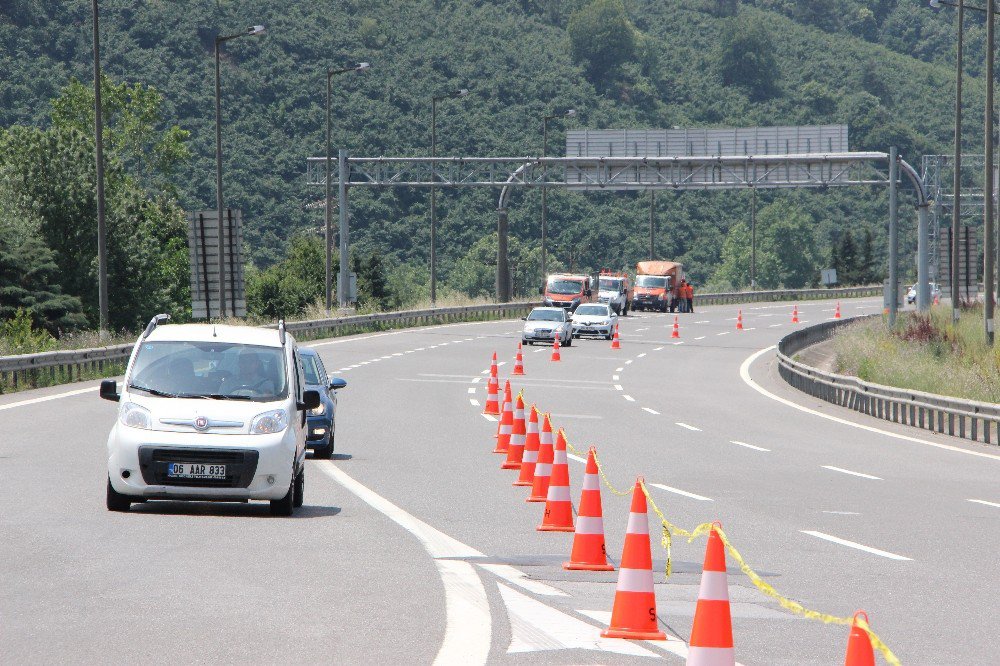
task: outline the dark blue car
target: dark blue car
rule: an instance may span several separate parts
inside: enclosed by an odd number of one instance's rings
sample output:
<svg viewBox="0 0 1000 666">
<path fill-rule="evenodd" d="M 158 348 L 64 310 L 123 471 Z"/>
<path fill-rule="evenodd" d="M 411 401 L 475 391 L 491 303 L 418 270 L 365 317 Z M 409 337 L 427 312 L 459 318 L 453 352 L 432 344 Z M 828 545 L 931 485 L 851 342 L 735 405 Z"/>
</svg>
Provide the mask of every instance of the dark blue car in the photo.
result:
<svg viewBox="0 0 1000 666">
<path fill-rule="evenodd" d="M 337 390 L 346 387 L 347 381 L 336 377 L 329 379 L 321 359 L 314 349 L 300 348 L 299 355 L 307 390 L 317 390 L 322 400 L 320 406 L 307 412 L 307 422 L 308 428 L 306 446 L 314 451 L 314 458 L 330 458 L 334 450 L 335 442 L 335 421 L 337 401 Z"/>
</svg>

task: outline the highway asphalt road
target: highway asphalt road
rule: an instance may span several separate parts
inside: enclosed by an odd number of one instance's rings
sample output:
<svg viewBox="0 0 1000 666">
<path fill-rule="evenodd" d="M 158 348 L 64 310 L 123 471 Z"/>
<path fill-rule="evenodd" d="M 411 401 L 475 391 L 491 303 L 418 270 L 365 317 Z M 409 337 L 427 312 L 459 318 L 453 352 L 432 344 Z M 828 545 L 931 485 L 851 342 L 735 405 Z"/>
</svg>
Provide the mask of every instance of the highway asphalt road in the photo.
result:
<svg viewBox="0 0 1000 666">
<path fill-rule="evenodd" d="M 308 462 L 305 507 L 291 519 L 271 518 L 265 504 L 146 503 L 123 515 L 104 510 L 105 444 L 116 406 L 98 399 L 94 382 L 0 396 L 0 663 L 54 662 L 409 663 L 627 663 L 656 659 L 681 665 L 691 627 L 705 541 L 674 540 L 674 574 L 665 581 L 657 520 L 650 518 L 660 626 L 676 639 L 665 643 L 597 640 L 613 604 L 616 573 L 564 572 L 573 535 L 536 532 L 543 506 L 529 503 L 493 450 L 496 423 L 481 415 L 490 355 L 496 349 L 508 376 L 521 324 L 518 320 L 441 326 L 314 342 L 328 369 L 350 382 L 340 395 L 336 460 Z M 1000 551 L 1000 449 L 877 421 L 797 393 L 778 378 L 770 346 L 792 329 L 789 303 L 743 305 L 745 332 L 735 331 L 736 306 L 706 307 L 680 318 L 681 340 L 670 339 L 672 316 L 640 313 L 622 320 L 622 349 L 614 352 L 606 341 L 578 340 L 553 364 L 548 349 L 525 347 L 526 376 L 512 384 L 552 417 L 578 450 L 595 444 L 611 483 L 626 490 L 642 474 L 671 522 L 687 527 L 718 519 L 747 562 L 780 592 L 814 610 L 845 617 L 864 607 L 875 630 L 906 664 L 995 664 L 999 652 L 996 553 Z M 737 657 L 742 664 L 829 664 L 842 662 L 849 629 L 795 617 L 758 591 L 729 559 L 729 583 Z M 604 489 L 603 502 L 609 555 L 619 561 L 629 503 Z M 833 317 L 833 302 L 799 303 L 802 326 Z M 844 316 L 877 311 L 877 300 L 843 301 Z M 579 497 L 583 464 L 570 460 L 573 502 Z"/>
</svg>

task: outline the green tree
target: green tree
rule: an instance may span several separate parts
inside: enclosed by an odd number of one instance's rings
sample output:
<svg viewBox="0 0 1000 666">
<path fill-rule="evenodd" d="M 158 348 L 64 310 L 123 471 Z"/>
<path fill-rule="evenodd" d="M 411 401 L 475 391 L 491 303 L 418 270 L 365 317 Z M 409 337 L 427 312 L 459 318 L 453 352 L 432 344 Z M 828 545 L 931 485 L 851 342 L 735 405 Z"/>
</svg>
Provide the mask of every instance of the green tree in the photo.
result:
<svg viewBox="0 0 1000 666">
<path fill-rule="evenodd" d="M 860 268 L 858 280 L 859 284 L 872 284 L 882 281 L 875 264 L 874 249 L 874 238 L 871 230 L 866 228 L 863 237 L 861 246 L 859 266 Z"/>
<path fill-rule="evenodd" d="M 854 239 L 849 229 L 843 233 L 837 255 L 838 263 L 835 267 L 837 270 L 839 283 L 845 285 L 853 285 L 858 284 L 861 279 L 861 272 L 860 259 Z"/>
<path fill-rule="evenodd" d="M 325 249 L 322 241 L 315 237 L 300 235 L 294 238 L 284 260 L 264 270 L 250 269 L 246 276 L 246 286 L 248 314 L 269 319 L 290 318 L 302 315 L 308 306 L 325 296 Z M 335 285 L 338 263 L 334 258 L 334 281 Z"/>
<path fill-rule="evenodd" d="M 715 53 L 715 60 L 718 73 L 724 85 L 742 87 L 752 100 L 764 100 L 775 94 L 779 75 L 775 50 L 768 28 L 760 18 L 741 15 L 727 20 Z"/>
<path fill-rule="evenodd" d="M 732 226 L 726 236 L 721 253 L 721 260 L 712 281 L 737 290 L 746 288 L 750 285 L 751 261 L 751 231 L 748 225 L 741 221 Z M 759 263 L 763 258 L 763 248 L 758 248 L 757 258 Z M 759 284 L 765 283 L 758 279 Z"/>
<path fill-rule="evenodd" d="M 815 231 L 815 220 L 808 212 L 788 201 L 779 200 L 759 210 L 758 223 L 760 230 L 761 246 L 764 250 L 763 257 L 758 253 L 758 275 L 763 288 L 784 288 L 797 289 L 815 285 L 818 281 L 820 264 Z"/>
<path fill-rule="evenodd" d="M 623 64 L 635 57 L 636 45 L 635 29 L 630 21 L 622 0 L 594 0 L 571 14 L 567 27 L 574 59 L 584 65 L 592 81 L 603 81 Z"/>
</svg>

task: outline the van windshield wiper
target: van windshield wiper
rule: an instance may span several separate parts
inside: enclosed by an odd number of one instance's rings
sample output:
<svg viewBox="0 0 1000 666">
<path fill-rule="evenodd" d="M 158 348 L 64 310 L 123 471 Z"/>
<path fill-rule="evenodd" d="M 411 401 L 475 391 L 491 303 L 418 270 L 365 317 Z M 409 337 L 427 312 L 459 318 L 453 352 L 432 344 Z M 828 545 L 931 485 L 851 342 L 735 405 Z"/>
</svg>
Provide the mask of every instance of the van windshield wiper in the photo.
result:
<svg viewBox="0 0 1000 666">
<path fill-rule="evenodd" d="M 217 394 L 182 394 L 176 397 L 189 398 L 197 398 L 219 400 L 231 400 L 250 401 L 254 399 L 250 396 Z"/>
<path fill-rule="evenodd" d="M 182 397 L 176 394 L 134 384 L 130 384 L 128 388 L 144 391 L 156 396 L 161 397 L 173 398 Z"/>
</svg>

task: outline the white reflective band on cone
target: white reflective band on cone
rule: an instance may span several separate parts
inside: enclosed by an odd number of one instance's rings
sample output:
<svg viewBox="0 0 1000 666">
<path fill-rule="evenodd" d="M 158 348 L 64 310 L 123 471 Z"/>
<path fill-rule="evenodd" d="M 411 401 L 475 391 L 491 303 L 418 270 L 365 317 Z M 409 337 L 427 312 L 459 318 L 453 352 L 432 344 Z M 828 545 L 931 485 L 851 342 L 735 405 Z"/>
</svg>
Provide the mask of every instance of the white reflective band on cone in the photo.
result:
<svg viewBox="0 0 1000 666">
<path fill-rule="evenodd" d="M 547 492 L 547 501 L 556 502 L 571 502 L 569 486 L 556 486 L 550 485 Z"/>
<path fill-rule="evenodd" d="M 626 533 L 629 534 L 640 534 L 648 536 L 649 533 L 647 513 L 630 513 Z"/>
<path fill-rule="evenodd" d="M 501 425 L 499 433 L 504 434 L 511 434 L 512 428 L 512 426 L 508 425 Z"/>
<path fill-rule="evenodd" d="M 619 572 L 619 576 L 616 591 L 623 592 L 647 592 L 652 593 L 654 589 L 653 584 L 653 570 L 621 568 Z"/>
<path fill-rule="evenodd" d="M 595 491 L 600 489 L 600 482 L 597 475 L 593 474 L 585 474 L 582 489 L 585 490 Z"/>
<path fill-rule="evenodd" d="M 568 465 L 567 454 L 563 449 L 559 451 L 554 451 L 554 457 L 553 464 L 556 465 L 562 464 L 563 465 Z"/>
<path fill-rule="evenodd" d="M 546 477 L 551 475 L 551 465 L 544 463 L 537 463 L 535 470 L 535 477 L 539 476 Z"/>
<path fill-rule="evenodd" d="M 510 442 L 513 445 L 518 445 L 523 446 L 525 443 L 525 436 L 522 434 L 512 434 Z"/>
<path fill-rule="evenodd" d="M 576 522 L 575 533 L 582 535 L 603 535 L 604 531 L 602 517 L 578 516 Z"/>
<path fill-rule="evenodd" d="M 714 648 L 690 646 L 688 651 L 687 666 L 734 666 L 735 662 L 735 653 L 734 648 Z"/>
<path fill-rule="evenodd" d="M 702 575 L 699 591 L 698 599 L 703 600 L 729 601 L 728 591 L 727 576 L 726 572 L 708 571 L 704 571 Z"/>
<path fill-rule="evenodd" d="M 523 455 L 522 462 L 527 463 L 533 463 L 537 461 L 537 451 L 531 451 L 525 450 Z"/>
</svg>

